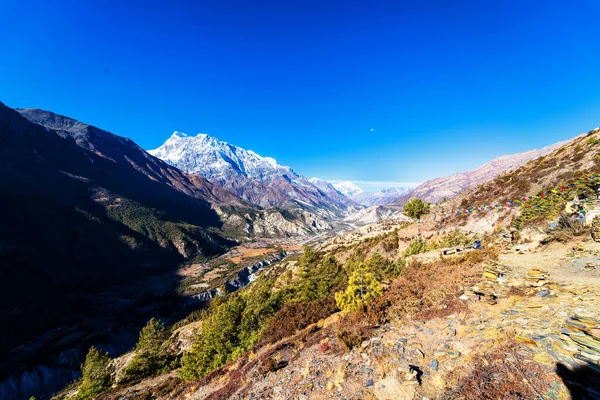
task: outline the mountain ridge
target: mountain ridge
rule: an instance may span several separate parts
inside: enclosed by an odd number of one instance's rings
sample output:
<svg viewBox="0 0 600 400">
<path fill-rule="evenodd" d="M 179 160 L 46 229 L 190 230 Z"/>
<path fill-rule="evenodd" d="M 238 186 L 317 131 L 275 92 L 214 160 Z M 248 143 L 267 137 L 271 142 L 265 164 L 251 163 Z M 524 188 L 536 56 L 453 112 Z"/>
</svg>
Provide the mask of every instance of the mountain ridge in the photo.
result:
<svg viewBox="0 0 600 400">
<path fill-rule="evenodd" d="M 205 134 L 193 136 L 176 132 L 159 147 L 148 152 L 188 173 L 200 175 L 219 186 L 254 204 L 264 207 L 276 207 L 308 210 L 317 214 L 332 216 L 345 212 L 349 204 L 333 194 L 334 198 L 329 197 L 325 191 L 321 190 L 304 177 L 294 172 L 292 168 L 278 164 L 274 158 L 261 156 L 253 151 L 247 150 Z"/>
<path fill-rule="evenodd" d="M 407 194 L 400 197 L 391 204 L 401 206 L 411 198 L 416 197 L 428 202 L 434 203 L 442 201 L 444 198 L 449 199 L 454 197 L 464 191 L 477 185 L 495 178 L 501 174 L 517 168 L 529 161 L 541 157 L 550 153 L 564 145 L 570 143 L 578 137 L 576 137 L 552 144 L 539 149 L 529 150 L 524 152 L 500 156 L 493 159 L 472 170 L 456 173 L 443 177 L 432 179 L 423 183 Z"/>
</svg>

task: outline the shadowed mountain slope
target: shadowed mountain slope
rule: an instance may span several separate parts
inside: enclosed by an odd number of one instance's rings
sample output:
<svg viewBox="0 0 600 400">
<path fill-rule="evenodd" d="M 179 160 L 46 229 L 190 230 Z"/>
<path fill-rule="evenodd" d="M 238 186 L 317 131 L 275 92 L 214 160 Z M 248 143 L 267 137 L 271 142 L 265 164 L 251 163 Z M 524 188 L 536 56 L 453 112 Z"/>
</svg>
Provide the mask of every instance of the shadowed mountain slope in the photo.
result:
<svg viewBox="0 0 600 400">
<path fill-rule="evenodd" d="M 234 243 L 218 234 L 222 222 L 209 201 L 215 200 L 242 207 L 245 203 L 199 177 L 190 177 L 147 154 L 131 141 L 51 113 L 29 110 L 23 112 L 39 122 L 46 123 L 46 127 L 29 121 L 17 112 L 0 103 L 0 196 L 4 211 L 0 231 L 0 319 L 3 328 L 0 332 L 0 354 L 63 322 L 72 315 L 100 305 L 95 303 L 93 292 L 107 285 L 129 282 L 147 273 L 148 268 L 171 269 L 185 258 L 206 257 L 219 253 Z"/>
</svg>

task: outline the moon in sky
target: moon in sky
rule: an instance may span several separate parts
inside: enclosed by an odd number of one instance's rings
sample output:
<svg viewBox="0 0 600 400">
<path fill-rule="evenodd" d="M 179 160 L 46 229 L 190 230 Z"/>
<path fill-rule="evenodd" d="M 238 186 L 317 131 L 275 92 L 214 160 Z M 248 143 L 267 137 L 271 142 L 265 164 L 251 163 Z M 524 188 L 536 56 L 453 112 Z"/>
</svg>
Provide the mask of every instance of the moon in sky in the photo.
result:
<svg viewBox="0 0 600 400">
<path fill-rule="evenodd" d="M 369 130 L 372 132 L 375 130 L 372 128 Z"/>
</svg>

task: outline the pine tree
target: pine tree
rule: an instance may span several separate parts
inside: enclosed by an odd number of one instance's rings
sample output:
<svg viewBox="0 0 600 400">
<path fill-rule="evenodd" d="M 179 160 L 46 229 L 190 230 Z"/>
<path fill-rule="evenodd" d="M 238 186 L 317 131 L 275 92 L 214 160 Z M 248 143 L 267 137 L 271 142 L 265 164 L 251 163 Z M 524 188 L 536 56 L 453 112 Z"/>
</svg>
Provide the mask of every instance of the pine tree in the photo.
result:
<svg viewBox="0 0 600 400">
<path fill-rule="evenodd" d="M 413 198 L 407 202 L 404 206 L 404 214 L 409 217 L 415 219 L 420 220 L 421 216 L 422 216 L 428 213 L 430 208 L 430 204 L 424 202 L 418 198 Z"/>
<path fill-rule="evenodd" d="M 82 375 L 82 382 L 79 388 L 75 400 L 82 400 L 93 399 L 111 386 L 112 382 L 112 368 L 110 364 L 111 360 L 107 353 L 100 351 L 92 346 L 87 353 L 85 363 L 81 365 Z"/>
<path fill-rule="evenodd" d="M 168 348 L 168 340 L 170 336 L 170 330 L 166 328 L 164 324 L 155 318 L 151 318 L 146 325 L 141 331 L 139 337 L 135 350 L 136 354 L 125 369 L 122 381 L 125 381 L 147 377 L 165 370 L 169 368 L 170 364 L 174 359 Z"/>
<path fill-rule="evenodd" d="M 381 285 L 375 277 L 373 273 L 367 271 L 365 267 L 361 265 L 350 276 L 347 289 L 343 292 L 339 292 L 335 294 L 336 303 L 340 309 L 349 312 L 356 311 L 361 303 L 365 303 L 376 297 L 382 293 Z"/>
</svg>

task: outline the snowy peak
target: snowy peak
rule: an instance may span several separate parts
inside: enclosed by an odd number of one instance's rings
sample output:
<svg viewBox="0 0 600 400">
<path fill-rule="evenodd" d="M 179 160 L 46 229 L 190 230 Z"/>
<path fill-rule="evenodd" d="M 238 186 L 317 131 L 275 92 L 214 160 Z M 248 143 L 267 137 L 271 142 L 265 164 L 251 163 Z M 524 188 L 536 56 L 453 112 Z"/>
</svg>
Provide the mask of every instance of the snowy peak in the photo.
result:
<svg viewBox="0 0 600 400">
<path fill-rule="evenodd" d="M 263 157 L 252 151 L 235 146 L 203 133 L 193 136 L 189 136 L 184 133 L 176 131 L 163 145 L 156 149 L 147 152 L 189 173 L 200 174 L 210 180 L 225 179 L 231 175 L 242 175 L 257 179 L 261 181 L 274 170 L 284 171 L 294 174 L 289 167 L 279 165 L 276 160 L 270 157 Z"/>
<path fill-rule="evenodd" d="M 163 145 L 149 153 L 188 173 L 201 175 L 213 183 L 226 189 L 248 201 L 263 207 L 282 207 L 286 208 L 305 207 L 323 209 L 334 208 L 337 212 L 348 208 L 348 201 L 334 189 L 322 189 L 312 184 L 304 177 L 295 173 L 290 167 L 280 165 L 274 158 L 262 156 L 251 150 L 247 150 L 205 134 L 191 136 L 175 131 Z"/>
<path fill-rule="evenodd" d="M 344 195 L 348 197 L 364 192 L 363 190 L 350 181 L 344 181 L 337 183 L 333 184 L 333 187 L 338 191 Z"/>
<path fill-rule="evenodd" d="M 175 140 L 179 138 L 186 138 L 189 136 L 183 132 L 175 131 L 171 137 L 169 138 L 171 139 L 175 139 Z"/>
</svg>

